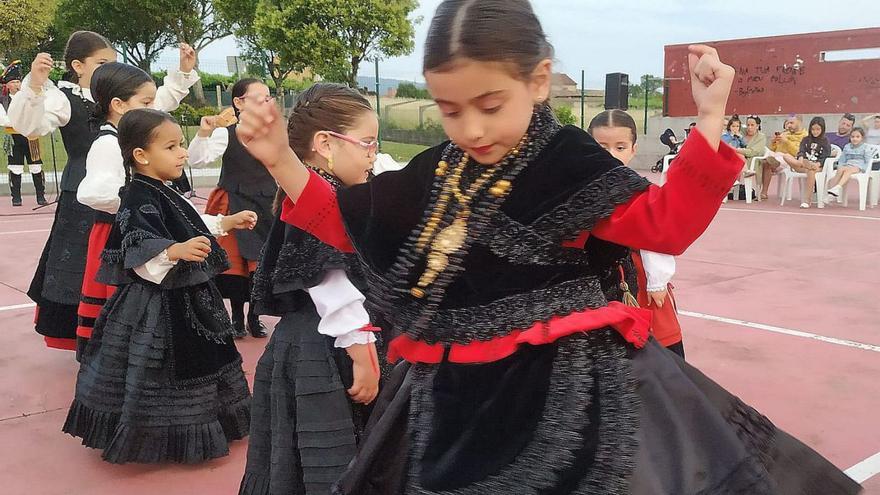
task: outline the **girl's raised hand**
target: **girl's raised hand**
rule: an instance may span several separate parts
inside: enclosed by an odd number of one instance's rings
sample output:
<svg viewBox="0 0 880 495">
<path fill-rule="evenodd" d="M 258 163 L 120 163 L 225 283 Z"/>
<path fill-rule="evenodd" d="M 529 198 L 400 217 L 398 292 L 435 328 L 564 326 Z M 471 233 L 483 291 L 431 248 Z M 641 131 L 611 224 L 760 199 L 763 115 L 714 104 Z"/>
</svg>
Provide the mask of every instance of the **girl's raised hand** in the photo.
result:
<svg viewBox="0 0 880 495">
<path fill-rule="evenodd" d="M 218 127 L 217 122 L 219 116 L 202 116 L 200 122 L 200 127 L 198 133 L 199 137 L 210 137 L 215 129 Z"/>
<path fill-rule="evenodd" d="M 47 53 L 39 53 L 32 62 L 30 76 L 29 84 L 32 89 L 37 92 L 42 91 L 43 87 L 49 78 L 49 75 L 53 67 L 54 62 L 51 56 Z"/>
<path fill-rule="evenodd" d="M 180 43 L 179 48 L 179 70 L 184 73 L 190 73 L 195 68 L 196 62 L 196 52 L 188 43 Z"/>
<path fill-rule="evenodd" d="M 712 147 L 717 149 L 723 125 L 723 118 L 735 75 L 735 70 L 721 61 L 715 48 L 705 45 L 690 45 L 688 59 L 693 98 L 698 110 L 698 117 L 697 126 L 700 132 L 709 142 Z"/>
<path fill-rule="evenodd" d="M 284 159 L 289 157 L 292 151 L 289 147 L 286 123 L 273 97 L 265 101 L 257 103 L 251 105 L 240 114 L 236 133 L 240 141 L 251 155 L 269 168 L 273 168 Z"/>
</svg>

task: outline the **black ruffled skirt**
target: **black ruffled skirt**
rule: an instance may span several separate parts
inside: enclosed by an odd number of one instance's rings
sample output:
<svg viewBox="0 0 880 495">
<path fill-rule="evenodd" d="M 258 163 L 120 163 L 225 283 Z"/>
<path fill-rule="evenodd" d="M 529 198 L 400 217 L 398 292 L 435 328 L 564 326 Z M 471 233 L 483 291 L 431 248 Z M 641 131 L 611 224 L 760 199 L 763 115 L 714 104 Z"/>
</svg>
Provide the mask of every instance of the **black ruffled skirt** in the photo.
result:
<svg viewBox="0 0 880 495">
<path fill-rule="evenodd" d="M 121 285 L 106 304 L 81 359 L 75 395 L 62 431 L 82 439 L 83 445 L 102 450 L 104 460 L 113 463 L 196 463 L 227 455 L 229 442 L 245 437 L 248 433 L 251 396 L 242 368 L 241 358 L 229 336 L 209 337 L 206 330 L 190 323 L 195 321 L 182 295 L 145 282 Z"/>
<path fill-rule="evenodd" d="M 479 365 L 444 363 L 437 365 L 415 364 L 382 391 L 359 454 L 333 492 L 364 495 L 420 494 L 525 494 L 756 495 L 783 494 L 828 495 L 859 493 L 860 486 L 811 449 L 777 428 L 763 416 L 651 339 L 642 351 L 630 348 L 609 328 L 563 339 L 554 344 L 536 347 L 526 346 L 502 361 Z"/>
<path fill-rule="evenodd" d="M 341 475 L 354 456 L 358 437 L 362 432 L 371 407 L 353 403 L 346 392 L 352 383 L 352 363 L 343 349 L 333 347 L 334 340 L 318 333 L 317 328 L 320 319 L 311 301 L 306 301 L 300 311 L 284 315 L 277 325 L 259 362 L 255 373 L 251 428 L 245 474 L 240 487 L 240 495 L 328 494 L 331 486 Z"/>
</svg>

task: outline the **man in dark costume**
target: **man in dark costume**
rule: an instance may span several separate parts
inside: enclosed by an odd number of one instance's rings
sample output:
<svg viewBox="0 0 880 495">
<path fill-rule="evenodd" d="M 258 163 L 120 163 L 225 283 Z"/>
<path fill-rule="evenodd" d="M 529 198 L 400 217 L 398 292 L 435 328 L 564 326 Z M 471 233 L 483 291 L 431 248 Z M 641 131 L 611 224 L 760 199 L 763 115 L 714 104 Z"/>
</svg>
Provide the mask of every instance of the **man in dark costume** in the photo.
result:
<svg viewBox="0 0 880 495">
<path fill-rule="evenodd" d="M 13 61 L 5 70 L 0 78 L 0 83 L 3 87 L 0 97 L 0 125 L 4 126 L 3 148 L 8 158 L 8 170 L 9 184 L 13 206 L 22 206 L 21 192 L 22 176 L 26 163 L 32 176 L 36 193 L 36 197 L 38 205 L 46 205 L 45 192 L 45 182 L 42 165 L 40 145 L 38 139 L 31 139 L 16 132 L 12 127 L 7 115 L 7 111 L 11 102 L 11 97 L 18 92 L 21 86 L 22 74 L 21 61 Z"/>
</svg>

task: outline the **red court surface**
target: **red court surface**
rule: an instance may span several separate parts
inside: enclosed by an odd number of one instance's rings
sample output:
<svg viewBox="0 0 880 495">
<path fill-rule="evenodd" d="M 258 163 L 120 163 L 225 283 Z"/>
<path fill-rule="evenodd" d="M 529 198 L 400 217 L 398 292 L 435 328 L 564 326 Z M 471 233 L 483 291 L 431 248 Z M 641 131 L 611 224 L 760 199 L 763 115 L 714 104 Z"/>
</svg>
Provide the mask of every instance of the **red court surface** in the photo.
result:
<svg viewBox="0 0 880 495">
<path fill-rule="evenodd" d="M 703 237 L 680 259 L 675 284 L 685 332 L 685 346 L 689 361 L 855 477 L 865 482 L 866 494 L 880 495 L 880 343 L 880 207 L 861 212 L 855 207 L 831 206 L 823 210 L 798 210 L 795 202 L 780 208 L 778 202 L 747 205 L 739 202 L 727 204 Z M 244 465 L 246 442 L 237 442 L 228 457 L 198 466 L 107 465 L 97 452 L 82 447 L 79 441 L 60 432 L 72 396 L 77 366 L 72 353 L 46 349 L 32 327 L 33 306 L 25 294 L 52 222 L 52 207 L 37 213 L 24 208 L 11 209 L 6 196 L 0 198 L 0 313 L 4 345 L 0 359 L 0 494 L 54 495 L 236 494 Z M 266 342 L 247 338 L 239 343 L 249 377 Z"/>
</svg>

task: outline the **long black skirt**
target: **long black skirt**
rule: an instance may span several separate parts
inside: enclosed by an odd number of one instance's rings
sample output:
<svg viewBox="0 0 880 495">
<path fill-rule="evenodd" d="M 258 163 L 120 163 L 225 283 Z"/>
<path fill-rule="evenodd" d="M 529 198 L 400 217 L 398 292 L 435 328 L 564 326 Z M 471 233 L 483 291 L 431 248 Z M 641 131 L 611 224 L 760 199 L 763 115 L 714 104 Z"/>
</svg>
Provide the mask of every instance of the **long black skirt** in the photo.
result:
<svg viewBox="0 0 880 495">
<path fill-rule="evenodd" d="M 320 319 L 313 305 L 309 301 L 301 311 L 285 314 L 275 327 L 266 349 L 258 362 L 254 380 L 254 396 L 251 414 L 251 428 L 245 474 L 240 486 L 240 495 L 328 494 L 331 486 L 341 475 L 354 456 L 358 438 L 369 415 L 370 407 L 353 403 L 346 392 L 353 382 L 352 363 L 343 349 L 333 347 L 334 340 L 318 333 L 317 328 Z"/>
<path fill-rule="evenodd" d="M 37 316 L 35 322 L 36 331 L 45 337 L 49 346 L 74 350 L 76 341 L 77 311 L 80 300 L 88 248 L 88 240 L 96 211 L 76 201 L 76 192 L 62 191 L 57 205 L 53 226 L 43 251 L 35 274 L 27 294 L 38 306 Z"/>
<path fill-rule="evenodd" d="M 179 311 L 179 297 L 144 281 L 119 287 L 104 307 L 81 359 L 75 395 L 62 431 L 82 439 L 83 445 L 103 451 L 103 458 L 110 463 L 197 463 L 228 454 L 228 443 L 248 435 L 251 396 L 242 368 L 241 358 L 230 336 L 218 342 L 210 340 L 184 323 L 186 316 Z"/>
<path fill-rule="evenodd" d="M 766 418 L 651 339 L 642 351 L 629 348 L 612 329 L 570 337 L 551 345 L 522 347 L 517 353 L 501 361 L 478 365 L 443 363 L 439 365 L 413 364 L 396 389 L 385 387 L 357 458 L 334 489 L 334 493 L 366 495 L 420 494 L 627 494 L 656 495 L 783 494 L 828 495 L 859 493 L 860 486 L 811 449 L 777 428 Z"/>
</svg>

